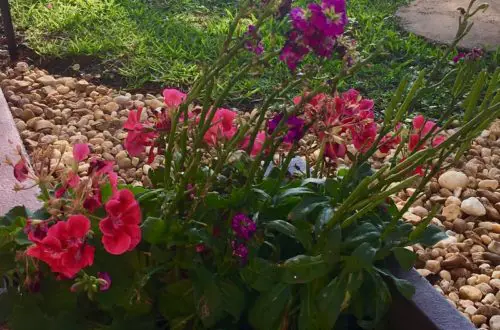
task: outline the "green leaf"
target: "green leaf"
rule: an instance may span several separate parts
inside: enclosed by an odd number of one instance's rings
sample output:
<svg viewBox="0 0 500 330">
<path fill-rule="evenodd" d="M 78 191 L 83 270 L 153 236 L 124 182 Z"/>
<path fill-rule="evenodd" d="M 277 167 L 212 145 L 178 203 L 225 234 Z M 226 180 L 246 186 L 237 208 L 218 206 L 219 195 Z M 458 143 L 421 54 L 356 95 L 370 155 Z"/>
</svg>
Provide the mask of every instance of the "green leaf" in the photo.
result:
<svg viewBox="0 0 500 330">
<path fill-rule="evenodd" d="M 245 295 L 243 290 L 239 288 L 236 284 L 228 280 L 219 281 L 219 285 L 222 295 L 224 310 L 233 316 L 235 320 L 239 320 L 242 312 L 245 306 Z"/>
<path fill-rule="evenodd" d="M 264 259 L 258 258 L 252 258 L 249 262 L 244 268 L 240 270 L 240 275 L 244 282 L 248 284 L 252 288 L 258 291 L 262 292 L 270 290 L 274 286 L 278 280 L 279 276 L 279 268 L 275 264 L 268 261 Z"/>
<path fill-rule="evenodd" d="M 277 196 L 277 203 L 280 203 L 286 199 L 290 197 L 304 196 L 317 194 L 315 192 L 310 189 L 306 187 L 296 187 L 294 188 L 290 188 L 286 190 Z"/>
<path fill-rule="evenodd" d="M 324 260 L 331 265 L 336 264 L 340 260 L 342 237 L 342 233 L 340 225 L 335 225 L 331 230 L 324 234 L 326 238 L 326 240 L 323 251 Z"/>
<path fill-rule="evenodd" d="M 298 330 L 314 330 L 318 329 L 317 321 L 316 319 L 318 312 L 315 303 L 315 298 L 312 284 L 309 284 L 301 286 L 300 291 L 300 310 L 298 318 Z"/>
<path fill-rule="evenodd" d="M 193 294 L 193 286 L 190 280 L 185 279 L 167 285 L 164 291 L 159 296 L 159 311 L 168 321 L 178 318 L 182 318 L 188 315 L 191 315 L 196 312 Z"/>
<path fill-rule="evenodd" d="M 274 230 L 289 237 L 297 240 L 303 245 L 306 250 L 310 249 L 312 245 L 311 233 L 303 230 L 299 230 L 296 226 L 286 221 L 282 220 L 274 220 L 266 223 L 266 229 Z"/>
<path fill-rule="evenodd" d="M 363 243 L 375 241 L 379 239 L 381 235 L 380 230 L 371 223 L 365 222 L 355 228 L 351 233 L 349 233 L 343 242 L 342 247 L 346 249 L 359 247 L 358 246 Z"/>
<path fill-rule="evenodd" d="M 165 237 L 166 225 L 164 220 L 159 218 L 153 217 L 148 217 L 141 226 L 144 240 L 152 244 L 157 244 L 166 238 Z"/>
<path fill-rule="evenodd" d="M 227 200 L 220 196 L 220 194 L 216 192 L 208 192 L 205 198 L 205 203 L 208 207 L 213 208 L 219 209 L 220 208 L 226 208 L 229 204 L 228 200 Z"/>
<path fill-rule="evenodd" d="M 378 272 L 392 280 L 394 283 L 399 292 L 407 299 L 411 299 L 415 292 L 415 288 L 409 281 L 395 277 L 390 271 L 375 267 L 375 268 Z"/>
<path fill-rule="evenodd" d="M 320 185 L 324 185 L 326 181 L 326 179 L 322 178 L 309 178 L 302 181 L 301 186 L 306 186 L 309 184 Z"/>
<path fill-rule="evenodd" d="M 313 196 L 311 197 L 307 197 L 302 200 L 298 205 L 293 208 L 290 214 L 291 216 L 291 220 L 293 221 L 301 219 L 306 219 L 307 215 L 314 211 L 316 209 L 321 206 L 329 206 L 328 200 L 324 197 L 320 196 Z"/>
<path fill-rule="evenodd" d="M 341 307 L 346 296 L 348 281 L 348 277 L 342 273 L 331 281 L 328 285 L 321 290 L 316 301 L 316 305 L 319 311 L 320 329 L 332 329 L 336 322 L 341 311 Z"/>
<path fill-rule="evenodd" d="M 317 234 L 318 233 L 322 230 L 323 226 L 329 222 L 332 218 L 334 213 L 334 209 L 331 207 L 326 207 L 322 209 L 321 209 L 316 220 L 315 226 L 315 230 Z"/>
<path fill-rule="evenodd" d="M 284 270 L 282 278 L 283 282 L 291 284 L 302 283 L 306 283 L 318 278 L 327 274 L 329 270 L 329 266 L 321 255 L 317 256 L 298 255 L 285 261 L 281 268 Z"/>
<path fill-rule="evenodd" d="M 164 185 L 165 167 L 159 167 L 155 169 L 150 169 L 148 175 L 154 187 L 159 187 Z"/>
<path fill-rule="evenodd" d="M 17 218 L 19 217 L 23 218 L 27 218 L 29 215 L 27 209 L 23 206 L 17 206 L 13 208 L 10 211 L 2 217 L 0 219 L 0 223 L 3 225 L 8 226 L 14 223 Z"/>
<path fill-rule="evenodd" d="M 364 268 L 368 269 L 372 266 L 377 249 L 371 246 L 367 241 L 356 248 L 352 253 L 347 259 L 346 265 L 346 269 L 352 272 L 360 270 Z"/>
<path fill-rule="evenodd" d="M 222 294 L 213 276 L 207 271 L 200 272 L 198 268 L 197 270 L 198 274 L 194 280 L 195 294 L 195 302 L 198 315 L 205 327 L 213 327 L 224 315 Z"/>
<path fill-rule="evenodd" d="M 108 182 L 100 186 L 101 197 L 104 204 L 105 203 L 109 200 L 113 193 L 113 189 L 110 183 Z"/>
<path fill-rule="evenodd" d="M 442 240 L 448 237 L 439 227 L 433 225 L 429 225 L 424 228 L 417 226 L 414 231 L 410 234 L 409 239 L 410 240 L 409 244 L 414 244 L 419 243 L 425 246 L 432 246 Z"/>
<path fill-rule="evenodd" d="M 277 329 L 281 316 L 287 304 L 291 298 L 291 294 L 289 285 L 283 283 L 279 283 L 274 286 L 272 290 L 259 296 L 255 303 L 249 312 L 249 320 L 254 329 L 259 330 L 264 330 Z"/>
<path fill-rule="evenodd" d="M 414 252 L 402 247 L 397 247 L 392 250 L 394 254 L 394 255 L 402 269 L 406 270 L 410 270 L 413 266 L 416 260 L 416 255 Z"/>
<path fill-rule="evenodd" d="M 0 252 L 0 275 L 2 275 L 16 268 L 15 257 L 15 253 L 13 252 L 2 252 L 4 251 Z"/>
</svg>

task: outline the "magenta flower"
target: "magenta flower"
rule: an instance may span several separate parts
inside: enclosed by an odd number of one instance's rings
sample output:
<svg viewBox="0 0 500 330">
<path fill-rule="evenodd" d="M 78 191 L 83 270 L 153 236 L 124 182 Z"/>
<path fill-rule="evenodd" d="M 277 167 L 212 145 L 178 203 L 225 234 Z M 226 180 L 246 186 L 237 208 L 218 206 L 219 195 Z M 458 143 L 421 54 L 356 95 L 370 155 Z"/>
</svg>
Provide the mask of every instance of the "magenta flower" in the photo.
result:
<svg viewBox="0 0 500 330">
<path fill-rule="evenodd" d="M 293 30 L 289 33 L 289 37 L 282 50 L 279 58 L 288 66 L 291 71 L 295 71 L 297 66 L 302 60 L 311 50 L 318 56 L 329 58 L 333 52 L 337 37 L 344 33 L 344 28 L 348 21 L 346 13 L 345 0 L 323 0 L 321 4 L 311 3 L 307 6 L 307 9 L 299 8 L 293 8 L 290 13 Z"/>
<path fill-rule="evenodd" d="M 231 243 L 231 244 L 233 251 L 233 256 L 239 257 L 243 263 L 244 262 L 245 262 L 248 256 L 248 251 L 249 253 L 247 246 L 243 243 L 238 242 L 234 240 Z"/>
<path fill-rule="evenodd" d="M 264 47 L 262 42 L 262 38 L 261 36 L 254 25 L 249 25 L 248 30 L 245 34 L 245 36 L 246 40 L 244 45 L 247 50 L 256 54 L 257 55 L 261 55 L 264 51 Z"/>
<path fill-rule="evenodd" d="M 82 143 L 78 144 L 75 144 L 73 147 L 73 158 L 74 158 L 76 162 L 80 162 L 86 159 L 88 156 L 90 152 L 90 150 L 88 144 Z"/>
<path fill-rule="evenodd" d="M 299 118 L 295 116 L 291 116 L 287 121 L 288 129 L 288 131 L 283 140 L 286 143 L 292 143 L 297 142 L 303 137 L 304 133 L 304 120 Z"/>
<path fill-rule="evenodd" d="M 110 288 L 111 284 L 111 278 L 107 272 L 98 272 L 97 274 L 99 279 L 100 289 L 100 291 L 106 291 Z"/>
<path fill-rule="evenodd" d="M 238 213 L 233 217 L 231 225 L 232 229 L 236 236 L 245 240 L 249 240 L 253 234 L 256 230 L 256 225 L 254 221 L 247 216 L 241 213 Z"/>
<path fill-rule="evenodd" d="M 284 114 L 280 113 L 276 115 L 268 122 L 267 126 L 268 128 L 268 134 L 273 134 L 283 117 L 283 115 Z"/>
</svg>

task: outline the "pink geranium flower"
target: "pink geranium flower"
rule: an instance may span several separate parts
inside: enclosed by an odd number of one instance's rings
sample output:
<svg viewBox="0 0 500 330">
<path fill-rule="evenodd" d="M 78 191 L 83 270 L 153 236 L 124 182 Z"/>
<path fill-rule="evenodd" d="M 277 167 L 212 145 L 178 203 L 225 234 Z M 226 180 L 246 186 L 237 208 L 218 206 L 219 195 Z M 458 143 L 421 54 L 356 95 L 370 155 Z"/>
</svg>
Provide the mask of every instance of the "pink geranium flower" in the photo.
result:
<svg viewBox="0 0 500 330">
<path fill-rule="evenodd" d="M 231 139 L 235 134 L 237 130 L 234 121 L 237 115 L 236 113 L 227 109 L 221 108 L 217 109 L 213 119 L 211 123 L 211 127 L 207 131 L 204 136 L 204 141 L 209 145 L 213 146 L 217 144 L 219 140 L 226 141 Z"/>
<path fill-rule="evenodd" d="M 26 160 L 22 156 L 21 158 L 14 166 L 14 171 L 13 169 L 14 177 L 15 177 L 17 181 L 22 182 L 26 181 L 28 177 L 29 171 L 28 169 Z"/>
<path fill-rule="evenodd" d="M 146 146 L 154 146 L 154 140 L 158 137 L 158 133 L 155 132 L 151 126 L 141 123 L 140 121 L 142 110 L 144 109 L 140 108 L 136 111 L 130 111 L 128 118 L 124 125 L 124 129 L 128 131 L 127 137 L 126 137 L 124 142 L 124 146 L 128 153 L 133 157 L 138 156 L 145 151 Z"/>
<path fill-rule="evenodd" d="M 176 108 L 185 100 L 187 95 L 183 93 L 176 89 L 165 89 L 163 92 L 164 99 L 165 105 L 166 103 L 167 108 L 171 109 Z"/>
<path fill-rule="evenodd" d="M 88 156 L 90 152 L 90 150 L 88 144 L 82 144 L 84 143 L 80 144 L 75 144 L 73 147 L 73 158 L 74 158 L 76 162 L 80 162 L 86 159 Z"/>
<path fill-rule="evenodd" d="M 251 152 L 250 151 L 251 156 L 255 156 L 261 153 L 264 144 L 266 139 L 266 133 L 262 131 L 261 131 L 257 133 Z M 246 136 L 241 146 L 242 149 L 247 149 L 250 143 L 250 136 Z"/>
</svg>

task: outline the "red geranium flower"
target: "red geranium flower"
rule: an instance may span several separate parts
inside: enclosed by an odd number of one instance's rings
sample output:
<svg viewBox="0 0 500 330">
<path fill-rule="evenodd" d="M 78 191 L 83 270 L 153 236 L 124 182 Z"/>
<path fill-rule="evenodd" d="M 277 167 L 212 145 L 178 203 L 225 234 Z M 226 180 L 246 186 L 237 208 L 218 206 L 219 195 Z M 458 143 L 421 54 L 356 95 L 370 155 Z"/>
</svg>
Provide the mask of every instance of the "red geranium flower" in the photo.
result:
<svg viewBox="0 0 500 330">
<path fill-rule="evenodd" d="M 95 248 L 87 244 L 85 240 L 90 228 L 90 223 L 89 219 L 82 215 L 75 215 L 69 217 L 67 221 L 60 221 L 48 229 L 46 236 L 41 240 L 36 240 L 34 245 L 28 248 L 27 255 L 39 259 L 48 264 L 53 272 L 58 273 L 66 278 L 72 278 L 82 269 L 93 264 Z"/>
<path fill-rule="evenodd" d="M 141 221 L 141 213 L 139 205 L 135 199 L 133 193 L 128 190 L 120 190 L 115 198 L 107 202 L 105 206 L 108 216 L 99 223 L 99 228 L 103 234 L 102 241 L 104 247 L 110 254 L 119 255 L 132 250 L 137 246 L 141 239 L 141 231 L 139 225 Z"/>
</svg>

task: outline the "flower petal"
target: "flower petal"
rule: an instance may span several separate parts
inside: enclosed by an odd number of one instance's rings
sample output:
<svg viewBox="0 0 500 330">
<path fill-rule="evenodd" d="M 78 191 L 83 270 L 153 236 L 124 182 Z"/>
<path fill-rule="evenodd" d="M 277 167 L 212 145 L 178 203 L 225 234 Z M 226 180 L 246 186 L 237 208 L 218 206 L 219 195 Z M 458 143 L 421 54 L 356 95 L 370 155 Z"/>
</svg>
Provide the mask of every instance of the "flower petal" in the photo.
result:
<svg viewBox="0 0 500 330">
<path fill-rule="evenodd" d="M 68 227 L 68 233 L 73 237 L 77 237 L 81 238 L 85 237 L 90 229 L 90 220 L 86 217 L 82 215 L 74 215 L 69 217 L 67 221 Z"/>
<path fill-rule="evenodd" d="M 102 242 L 106 251 L 111 254 L 116 255 L 120 255 L 126 252 L 129 248 L 131 244 L 132 239 L 127 233 L 123 232 L 118 232 L 112 236 L 104 235 L 102 238 Z"/>
<path fill-rule="evenodd" d="M 76 162 L 80 162 L 87 158 L 90 152 L 90 150 L 88 144 L 75 144 L 73 147 L 73 158 L 74 158 Z"/>
</svg>

